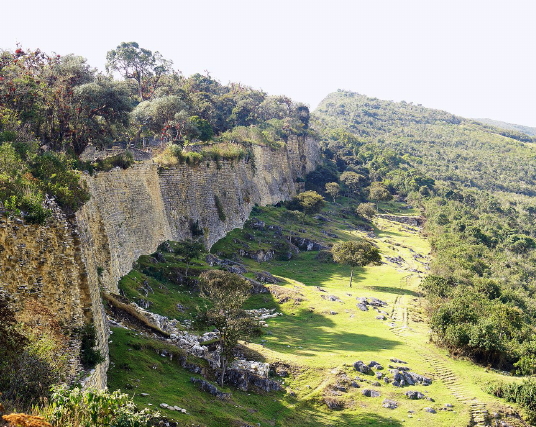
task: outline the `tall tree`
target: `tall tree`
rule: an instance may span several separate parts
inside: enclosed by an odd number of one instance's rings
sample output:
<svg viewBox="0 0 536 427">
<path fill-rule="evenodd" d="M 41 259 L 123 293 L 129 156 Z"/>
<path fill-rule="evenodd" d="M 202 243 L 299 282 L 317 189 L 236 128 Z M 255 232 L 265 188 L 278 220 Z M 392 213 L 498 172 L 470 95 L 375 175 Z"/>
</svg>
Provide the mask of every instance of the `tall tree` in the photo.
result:
<svg viewBox="0 0 536 427">
<path fill-rule="evenodd" d="M 164 59 L 162 55 L 157 51 L 153 53 L 151 50 L 142 48 L 135 42 L 122 42 L 117 48 L 108 52 L 107 55 L 106 71 L 118 71 L 125 79 L 131 79 L 135 81 L 137 85 L 139 99 L 143 101 L 149 99 L 158 87 L 162 76 L 171 72 L 172 61 Z"/>
<path fill-rule="evenodd" d="M 340 191 L 340 186 L 338 183 L 334 182 L 330 182 L 325 184 L 325 188 L 327 193 L 333 198 L 333 202 L 335 203 L 336 197 L 339 195 Z"/>
<path fill-rule="evenodd" d="M 363 267 L 370 264 L 377 264 L 382 260 L 378 249 L 371 243 L 365 240 L 361 241 L 347 241 L 335 244 L 330 252 L 332 252 L 334 261 L 341 264 L 349 265 L 351 268 L 350 282 L 349 286 L 352 287 L 352 283 L 354 270 L 355 267 Z"/>
<path fill-rule="evenodd" d="M 220 337 L 222 373 L 220 383 L 223 387 L 224 378 L 228 364 L 233 358 L 233 351 L 237 344 L 239 339 L 249 336 L 252 332 L 256 322 L 242 309 L 242 305 L 250 295 L 251 284 L 241 277 L 235 274 L 218 270 L 211 270 L 204 273 L 200 276 L 201 293 L 212 303 L 212 308 L 207 310 L 207 321 L 218 329 Z"/>
</svg>

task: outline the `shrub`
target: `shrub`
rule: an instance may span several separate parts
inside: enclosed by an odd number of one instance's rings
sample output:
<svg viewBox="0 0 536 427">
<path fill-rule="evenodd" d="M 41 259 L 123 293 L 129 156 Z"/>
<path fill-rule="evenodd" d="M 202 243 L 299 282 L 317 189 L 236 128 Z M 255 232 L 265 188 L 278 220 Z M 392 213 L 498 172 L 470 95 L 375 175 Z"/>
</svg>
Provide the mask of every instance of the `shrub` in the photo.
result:
<svg viewBox="0 0 536 427">
<path fill-rule="evenodd" d="M 218 196 L 216 195 L 214 195 L 214 200 L 215 204 L 218 214 L 218 216 L 221 221 L 225 221 L 226 220 L 226 216 L 223 209 L 223 206 Z"/>
<path fill-rule="evenodd" d="M 82 365 L 87 369 L 91 369 L 98 364 L 103 362 L 105 360 L 99 350 L 95 349 L 95 347 L 97 344 L 95 327 L 91 324 L 88 324 L 81 328 L 77 332 L 79 333 L 81 341 L 81 348 L 80 357 Z"/>
<path fill-rule="evenodd" d="M 320 211 L 325 204 L 325 200 L 321 195 L 314 191 L 306 191 L 299 194 L 293 199 L 289 202 L 286 205 L 289 210 L 298 210 L 303 212 L 306 214 L 312 214 L 320 212 Z"/>
<path fill-rule="evenodd" d="M 514 383 L 508 384 L 504 383 L 492 384 L 487 389 L 488 393 L 492 394 L 498 397 L 503 398 L 510 402 L 514 402 L 520 405 L 527 413 L 527 421 L 532 424 L 536 421 L 536 379 L 531 378 L 519 383 Z"/>
<path fill-rule="evenodd" d="M 43 411 L 46 419 L 56 426 L 69 427 L 82 426 L 105 427 L 137 427 L 148 426 L 151 419 L 159 417 L 159 413 L 150 411 L 146 409 L 139 411 L 127 395 L 118 390 L 113 392 L 91 389 L 82 391 L 78 388 L 69 389 L 64 386 L 58 386 L 53 389 L 50 405 Z"/>
</svg>

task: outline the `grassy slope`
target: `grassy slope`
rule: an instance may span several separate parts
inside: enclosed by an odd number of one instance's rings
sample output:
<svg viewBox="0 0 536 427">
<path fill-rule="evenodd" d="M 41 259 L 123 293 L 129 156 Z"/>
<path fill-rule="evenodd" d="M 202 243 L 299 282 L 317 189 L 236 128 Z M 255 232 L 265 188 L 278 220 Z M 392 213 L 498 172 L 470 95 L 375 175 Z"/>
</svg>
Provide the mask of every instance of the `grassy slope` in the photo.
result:
<svg viewBox="0 0 536 427">
<path fill-rule="evenodd" d="M 349 269 L 343 266 L 317 262 L 315 252 L 302 252 L 297 259 L 260 263 L 250 260 L 243 260 L 250 271 L 266 270 L 285 279 L 282 285 L 272 285 L 272 295 L 255 295 L 248 303 L 248 307 L 275 307 L 284 315 L 270 320 L 265 334 L 248 345 L 250 356 L 270 362 L 281 362 L 289 365 L 290 376 L 282 380 L 288 393 L 260 395 L 227 389 L 233 395 L 231 403 L 219 401 L 197 390 L 189 381 L 192 374 L 178 367 L 152 349 L 136 343 L 143 338 L 123 330 L 116 330 L 112 340 L 111 355 L 115 365 L 110 371 L 110 388 L 130 388 L 136 391 L 151 393 L 148 397 L 135 396 L 135 401 L 141 404 L 151 403 L 156 406 L 163 402 L 187 408 L 187 415 L 166 411 L 166 415 L 180 420 L 186 424 L 214 426 L 252 424 L 286 426 L 342 425 L 359 426 L 363 425 L 454 426 L 468 425 L 471 414 L 471 402 L 487 403 L 487 410 L 499 407 L 499 402 L 483 392 L 482 386 L 498 377 L 498 373 L 488 372 L 465 361 L 451 359 L 428 342 L 428 331 L 425 324 L 421 322 L 423 309 L 417 291 L 422 274 L 409 269 L 424 271 L 425 258 L 414 259 L 416 253 L 426 257 L 430 251 L 427 243 L 415 228 L 377 218 L 375 222 L 375 239 L 384 257 L 402 257 L 404 262 L 397 264 L 389 261 L 357 271 L 352 289 L 348 287 Z M 371 386 L 374 377 L 359 374 L 364 380 L 359 390 L 349 386 L 348 392 L 332 397 L 344 403 L 346 409 L 339 411 L 329 410 L 323 401 L 343 373 L 354 379 L 358 373 L 351 367 L 355 361 L 376 361 L 387 367 L 393 357 L 407 361 L 413 371 L 434 378 L 432 386 L 396 388 L 391 385 Z M 326 223 L 310 219 L 308 224 L 285 223 L 284 227 L 304 230 L 307 237 L 322 237 L 324 242 L 337 240 L 320 233 L 321 229 L 336 234 L 343 240 L 364 237 L 354 218 L 343 219 L 336 211 L 340 208 L 331 204 L 324 214 L 334 220 Z M 356 306 L 356 297 L 375 297 L 389 303 L 385 310 L 390 315 L 386 321 L 378 320 L 376 311 L 361 312 Z M 172 314 L 169 302 L 170 283 L 160 289 L 155 283 L 155 294 L 164 293 L 167 303 L 158 304 L 159 297 L 154 295 L 155 311 Z M 264 208 L 256 215 L 269 225 L 280 221 L 282 209 Z M 436 401 L 411 401 L 402 394 L 408 390 L 419 390 Z M 233 248 L 233 241 L 243 236 L 244 231 L 236 230 L 214 249 Z M 424 407 L 441 408 L 446 402 L 454 405 L 453 411 L 439 411 L 436 415 L 425 412 Z M 378 389 L 382 395 L 378 398 L 367 398 L 362 395 L 362 388 Z M 399 408 L 394 410 L 382 408 L 385 397 L 399 402 Z M 335 295 L 340 301 L 323 300 L 322 295 Z M 277 302 L 287 296 L 285 303 Z"/>
</svg>

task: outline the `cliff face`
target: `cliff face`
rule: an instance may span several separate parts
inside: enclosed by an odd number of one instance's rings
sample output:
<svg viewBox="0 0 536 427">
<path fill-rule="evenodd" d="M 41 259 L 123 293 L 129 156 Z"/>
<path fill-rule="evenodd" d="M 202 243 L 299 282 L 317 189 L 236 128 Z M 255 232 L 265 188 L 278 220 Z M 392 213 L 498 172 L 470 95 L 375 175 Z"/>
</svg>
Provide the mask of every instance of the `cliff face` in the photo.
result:
<svg viewBox="0 0 536 427">
<path fill-rule="evenodd" d="M 133 263 L 140 255 L 154 252 L 159 244 L 167 240 L 181 240 L 190 237 L 193 224 L 202 232 L 208 248 L 231 230 L 242 226 L 255 204 L 264 205 L 290 199 L 302 188 L 298 182 L 319 163 L 319 151 L 316 140 L 292 137 L 284 147 L 276 150 L 259 146 L 253 147 L 254 159 L 234 161 L 204 162 L 196 167 L 184 165 L 162 170 L 152 161 L 145 161 L 125 170 L 117 169 L 85 178 L 91 194 L 91 200 L 69 220 L 58 208 L 50 222 L 45 226 L 26 225 L 13 220 L 3 220 L 0 224 L 0 286 L 13 296 L 18 309 L 36 298 L 50 309 L 65 325 L 80 326 L 89 320 L 95 324 L 101 353 L 108 354 L 109 333 L 100 295 L 101 289 L 116 293 L 118 280 L 130 271 Z M 108 360 L 97 367 L 85 384 L 105 388 Z M 73 356 L 78 347 L 72 345 Z"/>
</svg>

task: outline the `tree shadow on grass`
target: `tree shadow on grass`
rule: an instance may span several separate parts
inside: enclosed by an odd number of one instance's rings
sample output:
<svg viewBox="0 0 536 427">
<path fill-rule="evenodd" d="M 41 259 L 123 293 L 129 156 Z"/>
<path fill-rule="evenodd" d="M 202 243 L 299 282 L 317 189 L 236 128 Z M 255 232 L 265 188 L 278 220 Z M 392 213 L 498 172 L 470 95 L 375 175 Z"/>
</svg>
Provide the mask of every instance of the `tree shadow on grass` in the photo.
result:
<svg viewBox="0 0 536 427">
<path fill-rule="evenodd" d="M 420 294 L 416 292 L 408 289 L 399 288 L 395 287 L 383 286 L 365 286 L 365 288 L 369 289 L 376 292 L 380 292 L 393 294 L 400 295 L 408 295 L 416 297 L 420 296 L 418 295 Z"/>
<path fill-rule="evenodd" d="M 354 426 L 358 427 L 365 426 L 373 426 L 400 427 L 404 424 L 398 420 L 390 418 L 383 417 L 379 415 L 371 413 L 365 413 L 357 415 L 346 414 L 342 413 L 340 419 L 336 424 L 331 424 L 334 426 Z"/>
<path fill-rule="evenodd" d="M 278 339 L 270 339 L 270 335 L 264 335 L 263 339 L 267 348 L 281 353 L 312 357 L 322 353 L 326 353 L 343 350 L 348 351 L 357 351 L 361 350 L 372 351 L 379 351 L 393 348 L 401 344 L 401 341 L 382 338 L 376 336 L 346 331 L 337 331 L 335 322 L 327 315 L 322 314 L 304 308 L 299 310 L 295 314 L 278 317 L 270 321 L 270 328 Z"/>
<path fill-rule="evenodd" d="M 313 407 L 308 403 L 303 402 L 297 405 L 291 414 L 286 413 L 284 426 L 293 424 L 303 426 L 324 426 L 328 427 L 351 426 L 360 427 L 365 426 L 376 427 L 380 426 L 399 427 L 403 425 L 401 421 L 369 412 L 355 413 L 356 412 L 349 413 L 344 410 L 340 411 L 330 411 L 329 415 L 319 408 Z"/>
</svg>

